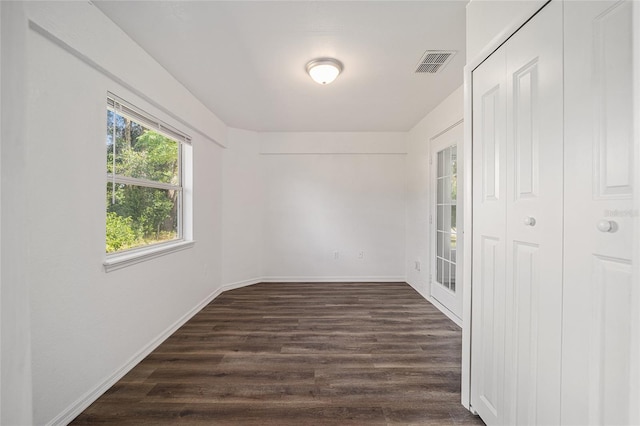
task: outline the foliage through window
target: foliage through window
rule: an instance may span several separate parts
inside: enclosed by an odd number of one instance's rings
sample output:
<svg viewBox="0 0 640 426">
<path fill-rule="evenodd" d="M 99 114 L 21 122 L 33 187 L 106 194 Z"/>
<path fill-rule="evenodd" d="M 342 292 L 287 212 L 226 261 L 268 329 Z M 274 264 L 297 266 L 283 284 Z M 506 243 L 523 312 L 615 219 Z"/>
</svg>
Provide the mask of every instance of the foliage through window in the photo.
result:
<svg viewBox="0 0 640 426">
<path fill-rule="evenodd" d="M 113 97 L 107 98 L 106 166 L 107 175 L 106 198 L 106 252 L 111 253 L 176 240 L 182 238 L 182 143 L 190 140 L 174 129 Z"/>
</svg>

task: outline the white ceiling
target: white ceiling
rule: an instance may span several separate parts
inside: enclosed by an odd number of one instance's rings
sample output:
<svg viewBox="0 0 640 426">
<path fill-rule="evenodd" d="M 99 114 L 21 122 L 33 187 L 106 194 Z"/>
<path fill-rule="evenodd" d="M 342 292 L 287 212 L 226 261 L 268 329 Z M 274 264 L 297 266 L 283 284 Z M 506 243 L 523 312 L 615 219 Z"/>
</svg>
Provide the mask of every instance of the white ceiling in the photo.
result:
<svg viewBox="0 0 640 426">
<path fill-rule="evenodd" d="M 260 131 L 408 131 L 462 83 L 465 52 L 465 1 L 439 1 L 94 1 L 95 5 L 141 46 L 224 122 L 232 127 Z M 323 86 L 314 83 L 305 72 L 306 62 L 317 57 L 335 57 L 344 63 L 344 71 L 333 84 Z M 425 50 L 454 50 L 458 53 L 439 74 L 414 74 L 415 69 Z"/>
</svg>

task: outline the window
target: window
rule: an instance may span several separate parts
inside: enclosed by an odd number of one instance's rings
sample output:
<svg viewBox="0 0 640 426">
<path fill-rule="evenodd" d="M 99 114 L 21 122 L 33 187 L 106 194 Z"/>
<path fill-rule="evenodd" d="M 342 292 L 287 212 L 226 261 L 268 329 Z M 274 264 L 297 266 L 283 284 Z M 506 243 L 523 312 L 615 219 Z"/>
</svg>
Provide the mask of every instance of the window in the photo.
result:
<svg viewBox="0 0 640 426">
<path fill-rule="evenodd" d="M 191 142 L 189 137 L 142 111 L 109 94 L 107 99 L 106 166 L 107 179 L 106 190 L 106 253 L 110 254 L 183 240 L 183 160 L 184 144 Z"/>
</svg>

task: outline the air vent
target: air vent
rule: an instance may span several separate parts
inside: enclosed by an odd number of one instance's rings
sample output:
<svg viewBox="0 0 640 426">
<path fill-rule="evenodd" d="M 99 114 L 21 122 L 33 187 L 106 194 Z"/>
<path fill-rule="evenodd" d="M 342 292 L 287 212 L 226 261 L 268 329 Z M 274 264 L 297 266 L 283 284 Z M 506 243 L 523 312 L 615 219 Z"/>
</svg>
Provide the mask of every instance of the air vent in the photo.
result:
<svg viewBox="0 0 640 426">
<path fill-rule="evenodd" d="M 415 73 L 425 73 L 434 74 L 442 70 L 450 61 L 453 57 L 457 51 L 441 51 L 427 50 L 419 62 L 415 71 Z"/>
</svg>

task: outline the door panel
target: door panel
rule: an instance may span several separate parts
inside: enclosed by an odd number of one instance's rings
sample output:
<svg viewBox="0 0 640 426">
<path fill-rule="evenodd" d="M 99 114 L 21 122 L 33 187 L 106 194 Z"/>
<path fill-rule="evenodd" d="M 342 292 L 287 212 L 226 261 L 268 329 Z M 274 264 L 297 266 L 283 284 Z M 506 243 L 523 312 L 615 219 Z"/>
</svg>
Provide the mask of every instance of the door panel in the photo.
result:
<svg viewBox="0 0 640 426">
<path fill-rule="evenodd" d="M 536 424 L 558 424 L 560 420 L 562 284 L 563 168 L 563 133 L 562 2 L 551 2 L 506 43 L 507 66 L 507 134 L 513 138 L 506 143 L 507 170 L 506 197 L 507 219 L 507 243 L 515 249 L 508 250 L 506 259 L 507 277 L 512 277 L 507 283 L 508 318 L 515 326 L 507 328 L 507 377 L 508 395 L 518 395 L 509 402 L 511 410 L 506 423 L 519 425 Z M 527 266 L 533 269 L 519 271 Z"/>
<path fill-rule="evenodd" d="M 628 400 L 621 396 L 620 392 L 627 388 L 630 371 L 629 346 L 629 336 L 631 320 L 631 265 L 628 260 L 594 256 L 593 272 L 593 291 L 595 302 L 593 306 L 590 326 L 592 334 L 588 356 L 589 360 L 589 379 L 591 387 L 589 395 L 589 424 L 628 424 Z"/>
<path fill-rule="evenodd" d="M 595 1 L 591 2 L 565 2 L 565 160 L 564 283 L 563 307 L 562 422 L 568 424 L 629 424 L 629 406 L 638 402 L 629 400 L 631 317 L 630 297 L 634 283 L 631 278 L 632 235 L 632 178 L 633 139 L 632 130 L 631 1 Z"/>
<path fill-rule="evenodd" d="M 514 111 L 514 128 L 515 168 L 516 198 L 535 197 L 538 184 L 538 137 L 536 130 L 538 120 L 537 111 L 536 93 L 538 89 L 538 80 L 537 76 L 538 62 L 537 58 L 522 69 L 514 73 L 513 105 Z"/>
<path fill-rule="evenodd" d="M 481 142 L 482 158 L 482 162 L 481 166 L 483 171 L 482 185 L 483 189 L 483 200 L 488 201 L 498 201 L 500 192 L 500 172 L 499 165 L 500 157 L 499 146 L 500 140 L 505 136 L 497 134 L 501 129 L 497 127 L 504 125 L 504 117 L 500 116 L 503 111 L 504 106 L 499 103 L 504 101 L 499 98 L 500 94 L 500 86 L 496 86 L 481 96 L 481 109 L 480 116 L 482 120 L 481 126 L 482 144 Z"/>
<path fill-rule="evenodd" d="M 519 319 L 516 329 L 515 343 L 517 347 L 516 372 L 515 379 L 517 383 L 525 384 L 517 386 L 517 393 L 515 401 L 516 412 L 514 424 L 536 424 L 537 401 L 538 349 L 540 322 L 540 296 L 539 292 L 540 284 L 539 280 L 540 268 L 539 262 L 540 250 L 538 245 L 514 240 L 513 248 L 514 270 L 513 281 L 517 287 L 515 291 L 519 313 Z"/>
<path fill-rule="evenodd" d="M 503 283 L 499 280 L 503 271 L 496 268 L 502 266 L 498 260 L 501 241 L 497 239 L 488 237 L 482 237 L 480 257 L 483 286 L 481 290 L 481 302 L 479 315 L 480 321 L 479 328 L 483 334 L 484 339 L 480 343 L 479 351 L 484 362 L 482 366 L 482 386 L 478 388 L 478 397 L 493 417 L 498 417 L 498 408 L 502 405 L 499 400 L 502 396 L 503 368 L 504 358 L 503 323 L 504 299 L 500 296 L 504 294 Z"/>
<path fill-rule="evenodd" d="M 505 344 L 506 306 L 505 291 L 506 207 L 504 196 L 506 182 L 505 165 L 506 121 L 506 58 L 504 49 L 494 52 L 473 74 L 473 201 L 472 318 L 471 391 L 471 405 L 487 424 L 500 424 L 504 417 Z"/>
<path fill-rule="evenodd" d="M 593 73 L 595 113 L 594 130 L 596 137 L 596 154 L 595 158 L 597 186 L 600 197 L 622 196 L 627 197 L 631 196 L 632 168 L 632 147 L 630 143 L 630 125 L 632 121 L 631 86 L 632 82 L 631 19 L 631 2 L 626 1 L 614 5 L 610 4 L 592 21 L 594 69 Z M 621 108 L 621 101 L 626 103 L 628 98 L 628 108 Z"/>
</svg>

